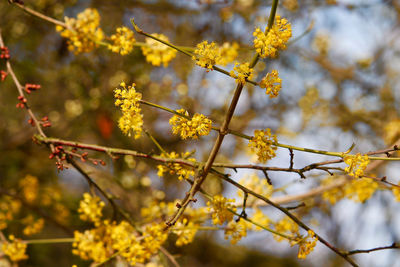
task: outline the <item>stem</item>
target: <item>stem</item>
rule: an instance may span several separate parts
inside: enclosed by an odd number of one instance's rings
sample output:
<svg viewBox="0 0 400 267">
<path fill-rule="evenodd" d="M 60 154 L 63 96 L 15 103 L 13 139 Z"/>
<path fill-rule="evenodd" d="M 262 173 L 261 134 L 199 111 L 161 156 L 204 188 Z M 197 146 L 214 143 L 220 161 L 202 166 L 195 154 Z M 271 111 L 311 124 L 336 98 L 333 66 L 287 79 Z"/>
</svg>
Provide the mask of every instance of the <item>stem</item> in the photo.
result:
<svg viewBox="0 0 400 267">
<path fill-rule="evenodd" d="M 65 243 L 71 243 L 75 241 L 75 239 L 73 238 L 57 238 L 53 239 L 38 239 L 28 240 L 24 240 L 25 243 L 30 244 L 48 244 Z"/>
</svg>

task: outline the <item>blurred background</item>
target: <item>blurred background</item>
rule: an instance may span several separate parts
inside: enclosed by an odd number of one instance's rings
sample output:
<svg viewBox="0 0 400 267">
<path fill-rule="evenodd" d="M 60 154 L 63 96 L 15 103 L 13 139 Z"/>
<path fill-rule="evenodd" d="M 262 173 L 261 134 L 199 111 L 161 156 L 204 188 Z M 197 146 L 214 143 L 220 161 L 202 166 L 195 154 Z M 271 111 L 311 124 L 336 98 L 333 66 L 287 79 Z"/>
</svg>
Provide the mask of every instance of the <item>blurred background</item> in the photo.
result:
<svg viewBox="0 0 400 267">
<path fill-rule="evenodd" d="M 231 124 L 232 129 L 251 135 L 255 129 L 271 128 L 281 143 L 333 151 L 345 151 L 355 142 L 354 152 L 366 152 L 387 147 L 400 137 L 400 50 L 400 1 L 358 0 L 284 0 L 279 2 L 278 13 L 292 24 L 293 36 L 287 49 L 276 58 L 259 61 L 254 80 L 258 80 L 273 69 L 277 69 L 283 81 L 279 97 L 271 100 L 262 89 L 248 84 L 244 90 Z M 113 90 L 123 81 L 136 84 L 144 99 L 173 109 L 186 108 L 190 114 L 203 113 L 220 125 L 236 84 L 234 80 L 215 71 L 207 72 L 181 53 L 166 67 L 155 67 L 146 61 L 139 48 L 135 48 L 128 56 L 120 56 L 101 46 L 91 52 L 76 55 L 68 50 L 66 41 L 55 29 L 55 25 L 27 14 L 21 9 L 2 0 L 0 4 L 0 27 L 3 38 L 10 51 L 12 66 L 22 84 L 39 83 L 43 88 L 27 97 L 37 117 L 49 116 L 53 127 L 45 129 L 48 136 L 88 143 L 158 154 L 157 148 L 144 134 L 138 141 L 123 135 L 117 125 L 120 112 L 114 105 Z M 65 16 L 74 17 L 88 7 L 97 8 L 101 17 L 101 27 L 108 37 L 122 24 L 132 29 L 129 19 L 133 17 L 142 30 L 151 33 L 163 33 L 176 45 L 193 47 L 204 39 L 219 43 L 236 42 L 240 45 L 238 61 L 245 62 L 252 57 L 253 32 L 256 26 L 266 28 L 271 1 L 243 0 L 121 1 L 25 0 L 25 6 L 62 21 Z M 69 237 L 73 231 L 87 228 L 87 224 L 80 221 L 76 211 L 83 192 L 88 191 L 87 183 L 80 174 L 71 169 L 58 172 L 47 148 L 31 142 L 36 130 L 26 122 L 29 118 L 24 110 L 16 109 L 18 94 L 10 76 L 0 84 L 0 198 L 21 194 L 21 181 L 29 175 L 37 177 L 40 195 L 48 197 L 48 204 L 34 203 L 29 207 L 23 205 L 18 215 L 3 232 L 7 235 L 13 233 L 24 240 L 22 219 L 28 215 L 47 216 L 44 230 L 31 238 Z M 305 201 L 306 206 L 296 212 L 319 233 L 338 247 L 350 250 L 384 246 L 400 240 L 398 204 L 389 190 L 379 190 L 363 204 L 344 197 L 333 206 L 319 195 Z M 251 233 L 236 245 L 230 245 L 220 233 L 199 232 L 193 244 L 178 248 L 171 239 L 165 246 L 183 266 L 347 266 L 343 261 L 321 244 L 304 260 L 297 260 L 297 249 L 286 242 L 277 243 L 268 232 Z M 172 176 L 159 179 L 155 162 L 125 157 L 113 160 L 104 154 L 90 152 L 91 157 L 102 159 L 107 163 L 104 167 L 84 165 L 97 183 L 119 197 L 119 204 L 135 218 L 140 218 L 140 208 L 151 199 L 170 201 L 183 197 L 189 186 Z M 171 114 L 143 105 L 144 125 L 167 151 L 195 151 L 194 157 L 199 161 L 206 161 L 216 136 L 215 132 L 194 141 L 182 141 L 172 134 L 168 122 Z M 55 258 L 59 266 L 90 266 L 71 253 L 71 244 L 39 245 L 28 246 L 29 259 L 21 262 L 19 266 L 54 266 Z M 276 191 L 273 196 L 303 193 L 319 185 L 327 177 L 327 173 L 314 171 L 301 180 L 297 174 L 274 172 L 269 174 Z M 248 152 L 246 141 L 228 135 L 217 158 L 218 162 L 248 163 L 252 157 Z M 394 249 L 367 254 L 359 254 L 354 258 L 362 266 L 398 266 L 399 252 Z M 223 192 L 226 197 L 236 197 L 236 190 L 214 177 L 209 177 L 204 187 L 212 195 Z M 399 162 L 386 163 L 374 170 L 377 177 L 385 176 L 393 183 L 399 183 Z M 298 168 L 332 158 L 295 151 L 294 167 Z M 276 158 L 268 162 L 267 166 L 288 167 L 290 158 L 288 150 L 278 149 Z M 237 181 L 253 172 L 225 170 Z M 274 219 L 283 215 L 266 206 L 263 211 Z M 135 35 L 137 41 L 144 41 L 143 36 Z M 205 206 L 204 200 L 194 206 Z M 0 69 L 6 69 L 2 60 Z M 233 63 L 225 68 L 232 70 Z"/>
</svg>

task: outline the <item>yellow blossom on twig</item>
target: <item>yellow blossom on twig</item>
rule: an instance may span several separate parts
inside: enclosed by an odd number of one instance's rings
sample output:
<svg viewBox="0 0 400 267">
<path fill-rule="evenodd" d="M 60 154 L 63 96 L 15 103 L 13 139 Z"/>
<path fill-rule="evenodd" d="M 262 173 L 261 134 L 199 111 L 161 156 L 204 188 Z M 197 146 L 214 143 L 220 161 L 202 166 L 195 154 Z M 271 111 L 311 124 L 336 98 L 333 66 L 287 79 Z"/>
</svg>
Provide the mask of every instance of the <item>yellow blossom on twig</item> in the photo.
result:
<svg viewBox="0 0 400 267">
<path fill-rule="evenodd" d="M 253 69 L 249 67 L 250 65 L 250 63 L 248 63 L 240 64 L 236 62 L 234 67 L 232 71 L 230 72 L 230 76 L 235 78 L 236 82 L 244 84 L 246 81 L 247 80 L 252 78 L 252 75 Z"/>
<path fill-rule="evenodd" d="M 256 130 L 254 131 L 254 135 L 249 142 L 248 146 L 250 147 L 252 151 L 255 151 L 258 157 L 258 161 L 262 163 L 264 163 L 268 160 L 276 156 L 275 152 L 277 148 L 277 147 L 272 144 L 277 143 L 277 140 L 276 135 L 272 135 L 270 129 L 266 129 L 264 130 Z"/>
<path fill-rule="evenodd" d="M 34 217 L 32 215 L 28 215 L 27 217 L 22 220 L 22 223 L 26 225 L 27 225 L 23 230 L 24 235 L 31 235 L 39 233 L 43 228 L 44 226 L 44 220 L 43 218 L 39 218 L 39 219 L 35 221 Z"/>
<path fill-rule="evenodd" d="M 205 116 L 201 114 L 195 113 L 191 119 L 188 119 L 181 116 L 175 115 L 168 121 L 172 126 L 172 130 L 173 134 L 179 134 L 182 139 L 191 138 L 196 139 L 200 136 L 208 135 L 211 131 L 212 121 Z M 179 109 L 177 112 L 184 115 L 189 116 L 188 112 L 183 109 Z"/>
<path fill-rule="evenodd" d="M 95 222 L 93 223 L 98 223 L 100 220 L 102 216 L 102 210 L 105 205 L 105 203 L 101 201 L 99 197 L 95 196 L 94 197 L 90 194 L 88 193 L 84 193 L 83 196 L 83 200 L 80 201 L 80 205 L 78 211 L 81 220 Z"/>
<path fill-rule="evenodd" d="M 116 33 L 111 36 L 110 38 L 113 44 L 109 44 L 108 47 L 112 52 L 119 53 L 123 55 L 129 54 L 133 49 L 135 41 L 136 42 L 133 31 L 128 28 L 124 26 L 116 29 Z"/>
<path fill-rule="evenodd" d="M 76 54 L 93 50 L 104 37 L 104 34 L 101 28 L 99 28 L 100 20 L 100 15 L 96 9 L 88 8 L 82 12 L 77 15 L 77 19 L 65 17 L 65 22 L 68 28 L 64 28 L 58 25 L 56 28 L 57 31 L 61 32 L 61 36 L 68 39 L 68 48 Z"/>
<path fill-rule="evenodd" d="M 195 236 L 198 230 L 199 226 L 191 221 L 189 222 L 187 218 L 183 218 L 182 221 L 180 221 L 176 224 L 174 228 L 178 228 L 171 231 L 178 236 L 177 240 L 176 241 L 176 246 L 181 246 L 186 245 L 192 242 L 193 242 Z"/>
<path fill-rule="evenodd" d="M 272 98 L 277 97 L 282 86 L 282 82 L 281 78 L 279 78 L 277 70 L 272 70 L 271 73 L 267 73 L 267 74 L 261 81 L 259 85 L 261 88 L 265 88 L 266 90 L 266 94 L 268 94 L 270 98 Z"/>
<path fill-rule="evenodd" d="M 235 60 L 238 54 L 239 45 L 236 43 L 231 44 L 227 42 L 220 46 L 212 41 L 209 45 L 208 41 L 204 41 L 196 45 L 194 53 L 197 56 L 193 56 L 193 60 L 195 60 L 197 65 L 198 65 L 209 70 L 213 70 L 213 65 L 221 65 L 225 66 Z"/>
<path fill-rule="evenodd" d="M 22 193 L 23 197 L 27 203 L 32 204 L 36 201 L 38 195 L 39 187 L 39 182 L 37 178 L 37 177 L 27 174 L 23 179 L 19 181 L 19 185 L 22 190 Z"/>
<path fill-rule="evenodd" d="M 370 161 L 368 157 L 368 155 L 362 155 L 359 153 L 355 154 L 357 155 L 347 155 L 343 156 L 343 158 L 344 162 L 349 166 L 345 168 L 345 172 L 349 174 L 351 176 L 358 178 L 362 177 L 366 168 Z"/>
<path fill-rule="evenodd" d="M 114 92 L 114 97 L 116 98 L 115 105 L 120 107 L 123 115 L 119 120 L 119 127 L 124 134 L 130 136 L 132 131 L 134 134 L 134 138 L 136 139 L 140 137 L 141 135 L 143 123 L 143 117 L 141 113 L 141 109 L 139 103 L 142 97 L 140 93 L 136 92 L 134 83 L 130 86 L 126 87 L 125 83 L 121 81 L 120 85 L 122 89 L 117 88 Z"/>
<path fill-rule="evenodd" d="M 289 39 L 292 35 L 291 25 L 285 18 L 281 18 L 278 14 L 275 18 L 274 24 L 270 30 L 266 33 L 262 32 L 260 28 L 256 28 L 253 34 L 254 38 L 254 45 L 260 57 L 264 58 L 269 56 L 273 58 L 277 56 L 278 49 L 282 50 L 286 49 L 286 45 Z"/>
<path fill-rule="evenodd" d="M 235 221 L 231 221 L 226 225 L 224 236 L 227 241 L 230 237 L 231 239 L 231 244 L 235 244 L 240 240 L 247 235 L 247 225 L 245 221 L 243 220 L 241 220 L 237 222 Z"/>
<path fill-rule="evenodd" d="M 157 166 L 158 170 L 158 173 L 157 173 L 159 177 L 163 177 L 164 173 L 167 172 L 172 175 L 177 173 L 179 181 L 180 180 L 184 179 L 188 179 L 190 176 L 194 176 L 195 173 L 193 169 L 189 168 L 178 163 L 167 163 L 164 165 L 159 165 Z M 161 156 L 166 158 L 175 159 L 181 158 L 184 159 L 188 160 L 194 163 L 197 161 L 193 158 L 188 158 L 190 154 L 190 152 L 181 153 L 181 155 L 178 154 L 174 152 L 170 152 L 172 153 L 162 153 Z"/>
<path fill-rule="evenodd" d="M 299 245 L 298 256 L 299 259 L 305 259 L 309 253 L 310 254 L 313 251 L 318 239 L 315 235 L 315 233 L 311 230 L 309 230 L 308 233 L 307 237 L 303 238 L 298 244 Z"/>
<path fill-rule="evenodd" d="M 209 209 L 212 213 L 212 218 L 213 224 L 217 224 L 222 225 L 225 221 L 230 222 L 233 218 L 234 214 L 230 211 L 228 210 L 236 211 L 236 207 L 230 203 L 234 203 L 236 201 L 233 199 L 227 199 L 221 195 L 217 195 L 213 197 L 212 201 L 207 202 L 207 206 L 209 206 Z"/>
<path fill-rule="evenodd" d="M 156 66 L 160 66 L 162 63 L 164 67 L 167 67 L 170 61 L 175 58 L 177 51 L 162 43 L 158 41 L 148 37 L 145 40 L 147 46 L 143 46 L 141 47 L 143 54 L 146 58 L 146 61 L 150 62 L 152 65 Z M 153 33 L 152 35 L 164 41 L 169 42 L 168 37 L 162 34 Z"/>
<path fill-rule="evenodd" d="M 217 64 L 217 60 L 218 61 L 220 56 L 220 52 L 218 47 L 216 43 L 212 42 L 209 45 L 208 41 L 204 41 L 198 44 L 197 44 L 196 48 L 194 52 L 197 56 L 193 56 L 193 60 L 196 60 L 196 64 L 204 68 L 206 68 L 210 70 L 213 70 L 213 65 Z"/>
<path fill-rule="evenodd" d="M 3 253 L 8 256 L 11 260 L 15 262 L 27 259 L 29 257 L 25 254 L 26 252 L 27 244 L 22 242 L 20 239 L 16 239 L 14 235 L 10 235 L 9 238 L 9 242 L 5 242 L 3 243 L 1 248 Z"/>
</svg>

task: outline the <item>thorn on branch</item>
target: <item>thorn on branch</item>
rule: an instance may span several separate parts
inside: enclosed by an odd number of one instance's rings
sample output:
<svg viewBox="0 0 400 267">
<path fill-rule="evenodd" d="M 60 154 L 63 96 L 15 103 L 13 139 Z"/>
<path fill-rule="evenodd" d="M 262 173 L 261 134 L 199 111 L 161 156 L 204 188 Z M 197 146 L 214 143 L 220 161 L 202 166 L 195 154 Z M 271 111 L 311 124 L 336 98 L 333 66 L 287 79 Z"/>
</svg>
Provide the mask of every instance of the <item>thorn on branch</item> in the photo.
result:
<svg viewBox="0 0 400 267">
<path fill-rule="evenodd" d="M 293 163 L 294 157 L 293 149 L 291 148 L 289 148 L 290 160 L 290 164 L 289 169 L 293 169 L 294 161 Z"/>
<path fill-rule="evenodd" d="M 386 178 L 388 177 L 384 176 L 379 179 L 383 182 L 384 182 L 388 179 Z"/>
<path fill-rule="evenodd" d="M 391 155 L 389 152 L 387 152 L 385 153 L 388 158 L 392 156 Z"/>
<path fill-rule="evenodd" d="M 398 149 L 399 151 L 398 145 L 394 145 L 393 149 L 397 151 Z"/>
<path fill-rule="evenodd" d="M 298 172 L 297 172 L 299 175 L 301 179 L 306 179 L 306 177 L 303 172 L 305 171 L 301 170 L 298 170 Z"/>
</svg>

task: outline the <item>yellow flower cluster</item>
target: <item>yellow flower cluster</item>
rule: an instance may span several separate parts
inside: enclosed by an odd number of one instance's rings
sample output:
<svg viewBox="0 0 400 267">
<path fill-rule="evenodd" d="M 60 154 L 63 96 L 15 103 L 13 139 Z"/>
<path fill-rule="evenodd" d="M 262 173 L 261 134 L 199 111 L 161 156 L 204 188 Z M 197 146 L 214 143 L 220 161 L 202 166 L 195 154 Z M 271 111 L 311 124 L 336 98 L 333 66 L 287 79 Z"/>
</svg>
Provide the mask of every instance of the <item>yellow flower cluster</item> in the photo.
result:
<svg viewBox="0 0 400 267">
<path fill-rule="evenodd" d="M 15 262 L 27 259 L 29 257 L 25 254 L 26 252 L 27 244 L 22 242 L 20 239 L 16 239 L 14 235 L 10 235 L 8 240 L 12 242 L 5 242 L 3 243 L 1 248 L 3 253 L 9 257 L 11 261 Z"/>
<path fill-rule="evenodd" d="M 345 155 L 343 158 L 344 162 L 349 166 L 345 168 L 345 172 L 349 174 L 351 176 L 358 178 L 362 177 L 366 168 L 370 161 L 368 157 L 368 155 L 362 155 L 359 153 L 355 154 L 357 155 Z"/>
<path fill-rule="evenodd" d="M 322 195 L 323 199 L 327 200 L 331 205 L 333 205 L 340 200 L 346 197 L 354 201 L 359 202 L 364 202 L 370 198 L 375 193 L 379 186 L 378 182 L 368 178 L 363 178 L 359 179 L 354 179 L 347 183 L 342 187 L 337 187 L 330 190 L 325 191 Z M 324 185 L 328 185 L 335 181 L 337 177 L 329 177 L 321 182 Z"/>
<path fill-rule="evenodd" d="M 87 8 L 82 12 L 77 15 L 77 19 L 65 17 L 65 22 L 68 28 L 64 28 L 61 26 L 57 26 L 56 29 L 57 31 L 61 32 L 61 36 L 68 39 L 68 48 L 76 54 L 93 50 L 104 37 L 104 34 L 101 28 L 99 28 L 100 20 L 100 15 L 96 9 Z"/>
<path fill-rule="evenodd" d="M 364 202 L 370 198 L 375 193 L 379 186 L 378 182 L 374 181 L 373 179 L 365 178 L 360 178 L 362 179 L 357 179 L 353 180 L 345 186 L 344 190 L 346 197 L 355 201 L 363 203 Z"/>
<path fill-rule="evenodd" d="M 121 82 L 120 85 L 122 89 L 117 88 L 114 92 L 114 97 L 116 98 L 115 105 L 120 107 L 123 114 L 119 121 L 119 127 L 124 134 L 130 136 L 133 131 L 135 140 L 141 136 L 143 121 L 143 117 L 141 113 L 141 109 L 139 103 L 142 97 L 140 93 L 136 92 L 134 83 L 130 86 L 126 87 L 125 82 Z"/>
<path fill-rule="evenodd" d="M 156 253 L 162 244 L 167 238 L 168 234 L 163 231 L 163 225 L 159 224 L 152 224 L 146 226 L 141 236 L 139 236 L 132 226 L 127 221 L 122 221 L 118 224 L 115 222 L 110 223 L 107 219 L 98 224 L 95 228 L 87 230 L 82 233 L 77 231 L 74 232 L 73 254 L 77 255 L 85 260 L 92 260 L 98 263 L 104 261 L 116 253 L 117 253 L 126 259 L 131 265 L 135 265 L 138 263 L 143 263 Z"/>
<path fill-rule="evenodd" d="M 232 44 L 228 43 L 230 42 L 226 42 L 221 46 L 219 46 L 219 57 L 216 63 L 216 64 L 220 65 L 225 66 L 229 64 L 235 60 L 237 58 L 238 54 L 239 45 L 235 42 Z"/>
<path fill-rule="evenodd" d="M 187 218 L 183 218 L 182 222 L 178 222 L 172 231 L 172 232 L 178 236 L 178 237 L 175 244 L 179 247 L 180 246 L 186 245 L 193 242 L 195 236 L 198 230 L 199 226 L 199 225 L 194 223 L 191 221 L 189 222 Z"/>
<path fill-rule="evenodd" d="M 270 30 L 266 33 L 262 32 L 260 28 L 256 28 L 253 34 L 255 37 L 254 41 L 254 45 L 260 57 L 264 58 L 269 56 L 273 57 L 277 56 L 278 49 L 282 50 L 286 49 L 286 44 L 292 35 L 291 25 L 286 19 L 282 18 L 278 15 L 275 18 L 274 24 Z"/>
<path fill-rule="evenodd" d="M 13 198 L 7 196 L 3 196 L 0 201 L 0 230 L 7 228 L 9 222 L 13 220 L 14 219 L 14 215 L 18 213 L 21 207 L 21 203 L 19 200 L 11 199 Z"/>
<path fill-rule="evenodd" d="M 112 52 L 119 53 L 122 55 L 126 55 L 130 53 L 133 49 L 135 41 L 136 42 L 133 31 L 128 28 L 124 26 L 116 29 L 116 34 L 113 34 L 110 38 L 113 44 L 109 44 L 108 47 Z"/>
<path fill-rule="evenodd" d="M 273 189 L 274 189 L 272 185 L 268 184 L 268 182 L 266 179 L 262 179 L 254 173 L 253 173 L 249 175 L 245 175 L 239 182 L 240 184 L 249 189 L 257 193 L 266 197 L 268 197 L 273 193 Z M 256 201 L 256 197 L 249 195 L 247 201 L 247 205 L 250 206 Z M 238 189 L 237 193 L 239 197 L 244 197 L 243 192 L 242 190 Z"/>
<path fill-rule="evenodd" d="M 177 51 L 158 41 L 151 38 L 147 38 L 145 39 L 146 45 L 141 47 L 142 51 L 148 62 L 155 66 L 160 66 L 162 63 L 164 67 L 167 67 L 170 61 L 175 58 Z M 164 41 L 169 42 L 168 37 L 162 34 L 158 34 L 154 33 L 152 35 Z"/>
<path fill-rule="evenodd" d="M 255 210 L 254 214 L 249 218 L 254 222 L 264 226 L 268 226 L 270 222 L 270 221 L 269 217 L 264 214 L 259 208 L 255 208 Z M 256 231 L 260 231 L 264 230 L 260 227 L 250 223 L 248 223 L 247 226 L 248 228 L 253 230 Z"/>
<path fill-rule="evenodd" d="M 83 200 L 80 201 L 80 205 L 78 211 L 80 215 L 80 219 L 86 221 L 90 221 L 96 224 L 100 222 L 102 215 L 102 210 L 105 205 L 105 203 L 101 201 L 99 197 L 95 196 L 94 197 L 90 194 L 88 193 L 84 193 L 83 196 Z"/>
<path fill-rule="evenodd" d="M 157 166 L 158 170 L 158 173 L 157 173 L 159 177 L 163 177 L 165 172 L 169 172 L 169 174 L 174 175 L 172 174 L 177 174 L 179 180 L 188 179 L 189 179 L 190 176 L 194 176 L 195 173 L 193 169 L 188 168 L 178 163 L 167 163 L 164 165 L 159 165 Z M 183 158 L 194 163 L 197 161 L 193 158 L 188 158 L 190 154 L 189 152 L 181 153 L 181 154 L 180 158 L 179 156 L 180 155 L 174 152 L 170 152 L 172 153 L 162 153 L 161 156 L 166 158 L 173 159 Z"/>
<path fill-rule="evenodd" d="M 24 235 L 28 235 L 27 236 L 39 233 L 43 228 L 44 226 L 44 220 L 43 218 L 39 218 L 39 219 L 35 221 L 33 216 L 32 215 L 28 215 L 27 217 L 22 220 L 22 223 L 26 225 L 27 225 L 23 230 Z"/>
<path fill-rule="evenodd" d="M 250 63 L 248 63 L 240 64 L 236 62 L 234 67 L 232 71 L 230 72 L 230 76 L 235 78 L 236 82 L 244 84 L 246 81 L 247 80 L 252 78 L 253 74 L 252 75 L 253 69 L 249 67 L 250 65 Z"/>
<path fill-rule="evenodd" d="M 213 42 L 209 44 L 208 45 L 208 41 L 204 41 L 196 45 L 197 49 L 193 52 L 198 56 L 193 56 L 193 60 L 195 60 L 197 65 L 210 70 L 213 70 L 213 66 L 216 65 L 217 61 L 218 60 L 220 56 L 219 51 L 217 44 Z"/>
<path fill-rule="evenodd" d="M 39 186 L 38 178 L 28 174 L 24 178 L 19 181 L 19 185 L 21 189 L 22 193 L 24 199 L 27 203 L 32 204 L 35 202 L 38 196 Z"/>
<path fill-rule="evenodd" d="M 224 224 L 225 221 L 228 222 L 232 221 L 234 214 L 229 210 L 236 211 L 236 207 L 230 203 L 234 203 L 236 201 L 233 199 L 227 199 L 221 195 L 217 195 L 213 197 L 212 201 L 207 202 L 207 206 L 209 206 L 209 211 L 213 212 L 212 213 L 212 218 L 213 224 L 220 225 Z"/>
<path fill-rule="evenodd" d="M 307 237 L 306 237 L 299 242 L 298 258 L 301 259 L 306 259 L 307 255 L 311 253 L 314 249 L 318 240 L 318 239 L 315 235 L 315 233 L 311 230 L 309 230 L 308 233 Z"/>
<path fill-rule="evenodd" d="M 275 151 L 278 147 L 273 146 L 277 141 L 276 135 L 272 135 L 270 129 L 269 129 L 262 130 L 256 130 L 254 131 L 254 135 L 249 142 L 248 146 L 249 146 L 254 153 L 255 150 L 258 157 L 258 161 L 262 163 L 264 163 L 268 160 L 276 156 Z"/>
<path fill-rule="evenodd" d="M 277 70 L 272 70 L 272 72 L 267 74 L 261 81 L 259 85 L 261 88 L 265 88 L 266 90 L 266 94 L 268 94 L 270 98 L 272 98 L 277 97 L 282 86 L 282 82 L 281 78 L 279 78 Z"/>
<path fill-rule="evenodd" d="M 191 138 L 196 139 L 200 136 L 208 135 L 210 133 L 212 125 L 212 121 L 205 116 L 201 114 L 196 113 L 190 120 L 186 118 L 181 116 L 175 115 L 169 120 L 169 124 L 172 125 L 172 130 L 173 134 L 179 134 L 182 139 Z M 189 116 L 188 112 L 183 109 L 178 109 L 177 112 L 184 115 Z"/>
<path fill-rule="evenodd" d="M 276 231 L 282 233 L 289 234 L 293 235 L 298 234 L 299 228 L 299 226 L 293 221 L 288 217 L 286 215 L 284 218 L 276 223 L 275 226 Z M 283 239 L 283 237 L 276 235 L 274 235 L 274 238 L 278 241 L 282 241 Z"/>
<path fill-rule="evenodd" d="M 195 60 L 197 65 L 198 65 L 209 70 L 213 70 L 213 65 L 221 65 L 225 66 L 235 60 L 238 54 L 239 45 L 236 43 L 231 44 L 226 41 L 222 46 L 218 46 L 215 42 L 208 43 L 208 41 L 204 41 L 198 44 L 197 44 L 196 48 L 194 52 L 197 56 L 193 56 L 193 60 Z"/>
<path fill-rule="evenodd" d="M 242 220 L 241 220 L 237 222 L 235 221 L 231 221 L 226 225 L 224 236 L 227 241 L 230 237 L 231 239 L 231 244 L 235 244 L 239 241 L 244 237 L 246 237 L 247 233 L 247 225 L 246 221 Z"/>
</svg>

